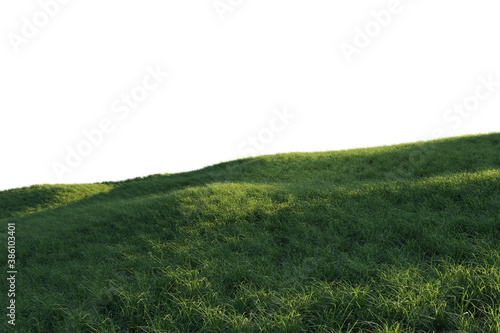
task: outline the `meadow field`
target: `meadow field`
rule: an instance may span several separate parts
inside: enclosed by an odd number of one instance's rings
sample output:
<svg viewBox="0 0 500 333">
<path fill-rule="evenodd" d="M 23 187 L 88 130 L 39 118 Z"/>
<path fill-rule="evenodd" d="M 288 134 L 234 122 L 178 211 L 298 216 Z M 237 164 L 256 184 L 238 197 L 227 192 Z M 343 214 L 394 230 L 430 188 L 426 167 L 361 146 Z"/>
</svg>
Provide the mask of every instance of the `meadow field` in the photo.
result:
<svg viewBox="0 0 500 333">
<path fill-rule="evenodd" d="M 73 185 L 39 185 L 0 192 L 1 261 L 4 272 L 10 271 L 7 264 L 8 223 L 15 226 L 17 279 L 15 297 L 16 311 L 15 326 L 7 324 L 8 302 L 4 300 L 1 329 L 6 332 L 72 333 L 81 332 L 478 332 L 500 332 L 500 134 L 485 134 L 382 147 L 329 152 L 277 154 L 232 161 L 185 173 L 156 175 L 119 182 Z M 6 299 L 8 285 L 6 279 L 2 284 L 2 299 Z"/>
</svg>

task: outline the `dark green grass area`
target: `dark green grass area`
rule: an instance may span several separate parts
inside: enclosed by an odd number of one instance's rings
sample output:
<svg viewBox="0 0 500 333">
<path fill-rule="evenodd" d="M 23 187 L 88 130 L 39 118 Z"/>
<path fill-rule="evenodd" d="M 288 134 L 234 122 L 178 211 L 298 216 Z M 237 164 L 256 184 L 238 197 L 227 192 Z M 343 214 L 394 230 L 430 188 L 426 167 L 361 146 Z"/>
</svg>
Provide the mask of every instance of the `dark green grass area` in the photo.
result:
<svg viewBox="0 0 500 333">
<path fill-rule="evenodd" d="M 332 152 L 283 154 L 238 160 L 182 174 L 157 175 L 120 182 L 85 185 L 39 186 L 0 192 L 0 212 L 2 248 L 1 264 L 6 272 L 7 222 L 15 222 L 17 256 L 16 325 L 14 329 L 2 319 L 4 331 L 31 332 L 408 332 L 500 332 L 500 133 L 393 146 Z M 6 295 L 7 283 L 2 283 L 2 295 Z"/>
</svg>

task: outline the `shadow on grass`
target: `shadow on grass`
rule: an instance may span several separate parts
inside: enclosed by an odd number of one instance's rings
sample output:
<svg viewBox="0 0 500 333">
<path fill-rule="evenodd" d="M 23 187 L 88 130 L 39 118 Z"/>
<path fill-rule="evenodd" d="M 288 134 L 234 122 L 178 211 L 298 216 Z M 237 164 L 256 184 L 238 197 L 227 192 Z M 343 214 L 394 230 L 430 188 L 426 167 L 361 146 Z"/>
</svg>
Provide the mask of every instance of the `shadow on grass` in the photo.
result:
<svg viewBox="0 0 500 333">
<path fill-rule="evenodd" d="M 86 185 L 35 185 L 28 187 L 16 189 L 0 192 L 0 220 L 12 217 L 25 215 L 43 211 L 48 209 L 52 209 L 74 203 L 102 192 L 107 192 L 113 187 L 110 185 L 92 184 Z"/>
</svg>

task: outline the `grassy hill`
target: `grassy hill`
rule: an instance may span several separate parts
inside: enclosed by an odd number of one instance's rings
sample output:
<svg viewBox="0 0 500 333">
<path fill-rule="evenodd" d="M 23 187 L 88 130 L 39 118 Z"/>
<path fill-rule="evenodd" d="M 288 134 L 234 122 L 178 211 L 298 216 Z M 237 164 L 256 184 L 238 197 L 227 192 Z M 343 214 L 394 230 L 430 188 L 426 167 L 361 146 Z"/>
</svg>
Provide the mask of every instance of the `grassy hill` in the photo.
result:
<svg viewBox="0 0 500 333">
<path fill-rule="evenodd" d="M 15 223 L 17 260 L 16 303 L 16 327 L 12 330 L 3 313 L 2 330 L 23 332 L 420 332 L 500 332 L 500 134 L 487 134 L 384 147 L 331 152 L 281 154 L 233 161 L 186 173 L 157 175 L 120 182 L 79 185 L 43 185 L 0 192 L 0 211 L 2 255 L 0 261 L 5 273 L 7 269 L 7 223 Z M 4 279 L 2 294 L 5 300 L 7 285 Z"/>
</svg>

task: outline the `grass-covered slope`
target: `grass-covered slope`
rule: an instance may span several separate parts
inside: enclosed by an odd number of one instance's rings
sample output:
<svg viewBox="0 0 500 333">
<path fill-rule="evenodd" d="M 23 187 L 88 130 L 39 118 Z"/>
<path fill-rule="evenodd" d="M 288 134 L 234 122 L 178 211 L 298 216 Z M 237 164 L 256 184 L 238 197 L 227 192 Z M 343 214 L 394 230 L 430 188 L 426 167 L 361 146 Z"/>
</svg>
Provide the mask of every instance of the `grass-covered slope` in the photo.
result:
<svg viewBox="0 0 500 333">
<path fill-rule="evenodd" d="M 386 147 L 333 152 L 284 154 L 239 160 L 188 173 L 153 176 L 121 182 L 86 185 L 39 186 L 0 192 L 0 213 L 2 249 L 1 263 L 6 272 L 7 222 L 15 222 L 17 247 L 16 332 L 433 332 L 500 332 L 500 134 L 489 134 Z M 4 317 L 1 328 L 12 330 Z M 2 283 L 2 295 L 6 295 L 6 283 Z"/>
</svg>

